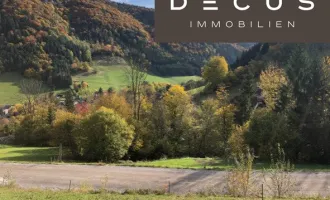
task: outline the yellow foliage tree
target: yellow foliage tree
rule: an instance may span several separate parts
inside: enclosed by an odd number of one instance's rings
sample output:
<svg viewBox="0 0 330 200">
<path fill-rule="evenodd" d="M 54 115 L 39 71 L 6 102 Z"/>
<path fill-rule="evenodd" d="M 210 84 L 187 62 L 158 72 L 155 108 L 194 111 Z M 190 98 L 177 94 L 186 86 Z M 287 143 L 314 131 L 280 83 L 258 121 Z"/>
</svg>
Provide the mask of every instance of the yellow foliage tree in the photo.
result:
<svg viewBox="0 0 330 200">
<path fill-rule="evenodd" d="M 227 75 L 229 70 L 229 67 L 225 57 L 221 56 L 213 56 L 215 57 L 211 57 L 210 59 L 202 69 L 202 76 L 206 82 L 208 82 L 213 89 L 217 87 L 217 85 L 221 83 Z"/>
<path fill-rule="evenodd" d="M 131 118 L 132 114 L 132 110 L 131 105 L 127 102 L 125 97 L 121 95 L 115 94 L 117 93 L 112 93 L 112 94 L 105 96 L 100 97 L 96 104 L 96 109 L 98 109 L 101 107 L 109 108 L 113 110 L 122 117 L 127 120 Z"/>
<path fill-rule="evenodd" d="M 268 109 L 274 109 L 277 101 L 278 100 L 281 87 L 289 85 L 288 84 L 288 80 L 287 78 L 284 70 L 280 68 L 275 65 L 270 65 L 266 70 L 261 73 L 260 78 L 259 86 L 262 90 L 262 94 L 264 98 L 266 104 Z"/>
<path fill-rule="evenodd" d="M 190 98 L 189 94 L 185 91 L 183 87 L 179 85 L 174 85 L 165 93 L 164 98 L 164 102 L 166 106 L 168 109 L 167 110 L 173 115 L 182 114 L 185 110 L 187 108 L 185 107 L 190 105 L 191 98 Z"/>
<path fill-rule="evenodd" d="M 73 155 L 74 154 L 75 144 L 73 137 L 73 131 L 75 127 L 80 121 L 83 118 L 79 115 L 77 115 L 70 112 L 68 112 L 64 110 L 57 110 L 55 115 L 55 119 L 53 125 L 53 136 L 52 134 L 53 142 L 52 140 L 53 145 L 63 144 L 64 146 L 68 146 L 72 151 Z"/>
<path fill-rule="evenodd" d="M 243 153 L 244 149 L 246 149 L 247 145 L 245 144 L 244 135 L 248 130 L 249 126 L 249 122 L 248 122 L 242 126 L 236 126 L 233 131 L 228 141 L 230 147 L 231 153 L 232 156 L 236 157 Z"/>
</svg>

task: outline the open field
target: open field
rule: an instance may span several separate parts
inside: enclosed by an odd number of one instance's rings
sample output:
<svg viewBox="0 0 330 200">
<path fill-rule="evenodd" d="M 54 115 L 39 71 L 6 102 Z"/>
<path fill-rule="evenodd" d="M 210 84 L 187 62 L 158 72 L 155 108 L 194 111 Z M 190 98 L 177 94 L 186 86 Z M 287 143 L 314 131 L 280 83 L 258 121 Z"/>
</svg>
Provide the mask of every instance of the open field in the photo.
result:
<svg viewBox="0 0 330 200">
<path fill-rule="evenodd" d="M 117 89 L 123 88 L 128 85 L 128 81 L 124 70 L 125 65 L 97 65 L 92 67 L 98 72 L 93 75 L 84 76 L 84 74 L 73 76 L 73 80 L 78 82 L 84 81 L 88 82 L 91 89 L 98 90 L 101 86 L 105 91 L 110 87 Z M 196 76 L 188 76 L 166 77 L 161 77 L 152 75 L 148 75 L 147 80 L 149 82 L 165 83 L 174 84 L 180 84 L 187 81 L 192 80 L 198 80 L 202 78 Z"/>
<path fill-rule="evenodd" d="M 3 104 L 13 104 L 20 101 L 21 100 L 19 84 L 22 77 L 19 73 L 9 72 L 8 73 L 2 74 L 0 74 L 0 105 Z"/>
<path fill-rule="evenodd" d="M 88 82 L 91 89 L 93 90 L 97 90 L 101 87 L 106 91 L 110 86 L 116 89 L 120 89 L 128 85 L 128 81 L 126 77 L 123 68 L 126 66 L 122 65 L 111 65 L 105 66 L 99 65 L 92 67 L 97 70 L 97 74 L 88 75 L 84 74 L 73 76 L 73 81 L 84 81 Z M 0 105 L 5 104 L 14 104 L 22 101 L 22 96 L 20 90 L 19 84 L 23 77 L 19 73 L 13 72 L 8 72 L 0 75 Z M 148 75 L 147 81 L 152 82 L 174 84 L 180 84 L 186 82 L 190 80 L 198 80 L 202 78 L 196 76 L 189 76 L 167 77 L 161 77 L 152 75 Z M 198 92 L 197 90 L 193 92 Z"/>
<path fill-rule="evenodd" d="M 97 193 L 77 192 L 57 191 L 53 191 L 29 190 L 1 188 L 0 189 L 0 200 L 20 200 L 24 199 L 35 200 L 83 200 L 128 200 L 232 200 L 236 199 L 247 200 L 252 200 L 252 198 L 234 198 L 230 197 L 202 196 L 191 195 L 187 196 L 162 195 L 157 195 L 151 194 L 147 195 L 133 194 L 124 194 L 126 195 L 118 194 Z M 324 198 L 318 198 L 289 198 L 288 199 L 282 198 L 282 200 L 309 200 L 326 199 Z M 272 198 L 272 200 L 277 200 L 275 199 Z"/>
</svg>

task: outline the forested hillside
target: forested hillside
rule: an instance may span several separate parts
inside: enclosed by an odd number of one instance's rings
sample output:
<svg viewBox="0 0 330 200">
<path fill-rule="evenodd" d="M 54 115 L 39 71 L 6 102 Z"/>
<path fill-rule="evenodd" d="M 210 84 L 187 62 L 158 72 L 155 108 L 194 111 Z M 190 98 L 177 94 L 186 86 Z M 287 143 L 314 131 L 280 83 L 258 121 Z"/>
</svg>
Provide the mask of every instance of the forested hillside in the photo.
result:
<svg viewBox="0 0 330 200">
<path fill-rule="evenodd" d="M 248 127 L 244 134 L 244 140 L 260 157 L 267 158 L 271 152 L 270 148 L 276 148 L 277 143 L 281 144 L 285 149 L 289 157 L 298 160 L 306 160 L 310 162 L 328 163 L 330 152 L 330 136 L 329 132 L 330 116 L 329 110 L 330 74 L 329 62 L 330 48 L 329 44 L 289 44 L 275 43 L 269 44 L 258 44 L 245 53 L 231 66 L 234 70 L 235 77 L 241 79 L 240 94 L 234 101 L 239 109 L 236 116 L 239 121 Z"/>
<path fill-rule="evenodd" d="M 55 87 L 66 87 L 72 83 L 71 75 L 83 71 L 90 71 L 93 58 L 100 56 L 131 58 L 146 61 L 152 73 L 165 76 L 172 75 L 199 75 L 201 67 L 208 58 L 213 55 L 224 55 L 231 64 L 239 54 L 251 44 L 244 44 L 245 48 L 238 44 L 213 44 L 199 43 L 179 44 L 175 43 L 159 44 L 154 41 L 153 27 L 154 23 L 154 10 L 122 4 L 113 3 L 103 0 L 2 0 L 0 6 L 0 71 L 18 71 L 26 77 L 31 77 L 40 79 Z"/>
</svg>

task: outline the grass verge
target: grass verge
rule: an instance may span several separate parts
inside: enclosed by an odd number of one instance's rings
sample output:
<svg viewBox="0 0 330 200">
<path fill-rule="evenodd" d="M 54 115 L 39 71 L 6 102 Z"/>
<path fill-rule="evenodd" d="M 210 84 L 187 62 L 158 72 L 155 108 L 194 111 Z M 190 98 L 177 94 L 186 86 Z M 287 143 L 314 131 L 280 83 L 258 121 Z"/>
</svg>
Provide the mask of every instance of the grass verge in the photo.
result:
<svg viewBox="0 0 330 200">
<path fill-rule="evenodd" d="M 228 170 L 233 167 L 232 163 L 227 162 L 223 159 L 217 158 L 197 158 L 185 157 L 187 158 L 165 159 L 158 160 L 152 161 L 138 161 L 140 162 L 123 161 L 116 164 L 121 166 L 142 167 L 166 168 L 187 169 L 193 169 L 197 170 L 201 169 L 216 170 Z M 7 162 L 30 163 L 51 163 L 58 155 L 59 150 L 55 147 L 25 147 L 5 145 L 0 145 L 0 162 Z M 306 164 L 296 164 L 294 168 L 298 171 L 330 171 L 330 165 Z M 64 150 L 64 163 L 77 164 L 107 165 L 109 163 L 87 163 L 79 161 L 70 160 L 66 159 L 70 153 L 66 150 Z M 253 169 L 260 170 L 269 168 L 269 163 L 256 162 Z"/>
<path fill-rule="evenodd" d="M 38 190 L 26 190 L 14 188 L 0 188 L 0 200 L 20 200 L 24 199 L 35 200 L 231 200 L 238 199 L 247 200 L 251 200 L 254 198 L 239 198 L 227 197 L 207 196 L 203 196 L 193 195 L 185 196 L 163 195 L 158 195 L 150 194 L 146 195 L 136 194 L 126 194 L 104 193 L 92 193 L 76 192 L 60 191 Z M 304 199 L 305 200 L 309 199 L 312 200 L 323 199 L 325 198 L 320 198 L 314 197 L 316 198 L 295 198 L 283 199 L 286 200 L 300 200 Z"/>
</svg>

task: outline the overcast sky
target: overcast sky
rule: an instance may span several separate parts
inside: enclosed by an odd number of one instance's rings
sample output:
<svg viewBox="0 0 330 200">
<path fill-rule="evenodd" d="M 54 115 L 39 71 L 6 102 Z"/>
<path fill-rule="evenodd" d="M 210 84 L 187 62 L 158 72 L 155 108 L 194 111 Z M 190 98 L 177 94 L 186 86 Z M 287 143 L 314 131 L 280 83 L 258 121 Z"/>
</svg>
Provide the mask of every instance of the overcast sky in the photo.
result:
<svg viewBox="0 0 330 200">
<path fill-rule="evenodd" d="M 154 0 L 112 0 L 118 2 L 122 2 L 135 5 L 147 7 L 152 8 L 154 8 Z"/>
</svg>

